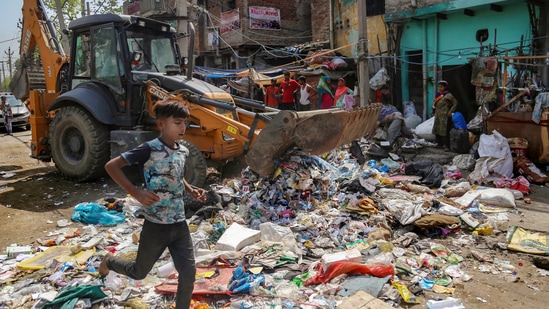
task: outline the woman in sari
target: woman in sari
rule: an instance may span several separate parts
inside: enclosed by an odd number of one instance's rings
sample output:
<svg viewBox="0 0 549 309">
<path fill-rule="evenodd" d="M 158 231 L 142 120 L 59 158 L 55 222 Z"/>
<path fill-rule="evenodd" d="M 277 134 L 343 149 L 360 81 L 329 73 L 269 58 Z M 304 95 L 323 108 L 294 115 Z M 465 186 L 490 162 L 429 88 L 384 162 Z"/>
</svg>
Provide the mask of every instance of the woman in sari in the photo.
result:
<svg viewBox="0 0 549 309">
<path fill-rule="evenodd" d="M 319 81 L 317 88 L 318 92 L 318 99 L 319 97 L 318 108 L 321 109 L 327 109 L 333 107 L 334 103 L 334 90 L 332 86 L 331 85 L 331 78 L 328 76 L 322 76 Z"/>
<path fill-rule="evenodd" d="M 345 107 L 344 98 L 344 96 L 349 94 L 353 94 L 353 92 L 350 88 L 346 86 L 344 78 L 339 78 L 338 81 L 338 86 L 335 92 L 334 100 L 336 103 L 335 105 L 342 108 Z"/>
</svg>

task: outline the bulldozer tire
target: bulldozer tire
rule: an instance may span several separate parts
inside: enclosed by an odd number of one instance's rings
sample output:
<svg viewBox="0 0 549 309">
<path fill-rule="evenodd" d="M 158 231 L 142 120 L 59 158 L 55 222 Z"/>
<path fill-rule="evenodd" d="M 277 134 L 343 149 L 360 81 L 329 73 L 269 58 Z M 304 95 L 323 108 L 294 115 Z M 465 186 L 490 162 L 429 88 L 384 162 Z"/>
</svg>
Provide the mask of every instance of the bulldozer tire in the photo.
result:
<svg viewBox="0 0 549 309">
<path fill-rule="evenodd" d="M 185 140 L 178 141 L 189 150 L 189 155 L 185 164 L 185 180 L 191 185 L 198 187 L 203 187 L 205 183 L 207 174 L 207 163 L 205 158 L 201 151 L 193 144 Z"/>
<path fill-rule="evenodd" d="M 104 165 L 110 159 L 109 131 L 107 127 L 96 120 L 85 110 L 76 106 L 71 106 L 60 109 L 56 114 L 50 128 L 50 141 L 52 156 L 56 166 L 64 177 L 71 180 L 81 182 L 93 180 L 104 174 Z"/>
</svg>

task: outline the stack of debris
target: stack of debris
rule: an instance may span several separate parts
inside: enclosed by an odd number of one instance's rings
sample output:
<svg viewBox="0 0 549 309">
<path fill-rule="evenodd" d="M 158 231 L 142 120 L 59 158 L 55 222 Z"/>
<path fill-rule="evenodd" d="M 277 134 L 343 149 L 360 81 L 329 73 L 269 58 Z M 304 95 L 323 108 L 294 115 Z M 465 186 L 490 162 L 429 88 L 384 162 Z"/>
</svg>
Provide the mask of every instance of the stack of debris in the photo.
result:
<svg viewBox="0 0 549 309">
<path fill-rule="evenodd" d="M 462 308 L 460 300 L 449 296 L 471 278 L 471 269 L 502 276 L 510 282 L 517 280 L 518 267 L 494 256 L 493 250 L 513 250 L 537 254 L 548 254 L 546 238 L 508 224 L 508 214 L 516 211 L 515 199 L 522 199 L 529 189 L 528 180 L 502 177 L 491 172 L 473 174 L 474 180 L 464 178 L 473 168 L 475 161 L 471 155 L 457 155 L 451 165 L 442 165 L 426 159 L 404 162 L 395 154 L 381 160 L 371 159 L 361 164 L 345 149 L 334 150 L 322 156 L 309 156 L 296 148 L 286 153 L 272 178 L 260 177 L 248 168 L 243 170 L 240 177 L 211 186 L 210 193 L 217 196 L 218 205 L 207 205 L 208 211 L 197 211 L 189 219 L 195 250 L 197 269 L 193 308 L 378 308 L 423 302 L 431 306 Z M 177 285 L 177 276 L 167 251 L 145 280 L 136 281 L 112 272 L 106 278 L 99 278 L 97 270 L 102 256 L 108 252 L 131 259 L 137 250 L 142 219 L 134 216 L 140 204 L 131 197 L 76 205 L 73 220 L 84 225 L 58 221 L 59 230 L 38 240 L 36 246 L 11 246 L 1 258 L 0 280 L 3 284 L 0 303 L 7 308 L 69 306 L 79 308 L 96 307 L 107 308 L 167 308 L 172 304 Z M 506 234 L 505 241 L 496 241 L 490 236 Z M 498 183 L 499 188 L 485 186 Z"/>
</svg>

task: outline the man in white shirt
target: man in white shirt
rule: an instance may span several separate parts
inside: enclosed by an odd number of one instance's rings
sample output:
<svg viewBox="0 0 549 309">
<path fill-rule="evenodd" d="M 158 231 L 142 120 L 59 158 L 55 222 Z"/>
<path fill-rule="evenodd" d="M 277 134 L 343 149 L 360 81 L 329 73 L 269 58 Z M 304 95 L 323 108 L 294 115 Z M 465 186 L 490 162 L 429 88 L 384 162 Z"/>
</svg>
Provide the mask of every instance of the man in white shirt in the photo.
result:
<svg viewBox="0 0 549 309">
<path fill-rule="evenodd" d="M 299 108 L 298 106 L 299 111 L 309 111 L 311 108 L 311 97 L 317 94 L 317 90 L 308 84 L 307 85 L 305 76 L 300 76 L 298 79 L 298 83 L 300 84 L 299 93 Z"/>
</svg>

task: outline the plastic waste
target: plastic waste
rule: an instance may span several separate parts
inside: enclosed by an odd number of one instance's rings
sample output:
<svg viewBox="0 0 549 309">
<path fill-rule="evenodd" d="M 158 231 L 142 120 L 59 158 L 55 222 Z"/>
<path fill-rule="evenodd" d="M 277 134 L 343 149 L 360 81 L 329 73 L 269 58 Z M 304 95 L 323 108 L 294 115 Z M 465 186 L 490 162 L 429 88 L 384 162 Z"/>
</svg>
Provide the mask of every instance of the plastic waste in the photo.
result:
<svg viewBox="0 0 549 309">
<path fill-rule="evenodd" d="M 398 290 L 401 296 L 406 303 L 416 304 L 420 302 L 419 301 L 414 294 L 410 292 L 406 285 L 400 282 L 396 282 L 394 281 L 390 284 L 393 286 Z"/>
<path fill-rule="evenodd" d="M 374 276 L 380 278 L 388 276 L 394 276 L 394 267 L 391 265 L 371 265 L 371 266 L 358 263 L 348 262 L 342 261 L 333 263 L 325 272 L 319 273 L 312 277 L 307 279 L 304 283 L 306 285 L 325 283 L 337 276 L 343 274 L 366 274 Z"/>
<path fill-rule="evenodd" d="M 453 113 L 452 114 L 452 120 L 455 127 L 455 128 L 460 129 L 467 129 L 467 125 L 465 120 L 463 116 L 460 112 L 455 112 Z"/>
<path fill-rule="evenodd" d="M 469 226 L 474 229 L 480 225 L 480 222 L 473 218 L 471 214 L 469 213 L 465 213 L 459 216 L 459 218 Z"/>
<path fill-rule="evenodd" d="M 474 258 L 482 262 L 493 262 L 493 258 L 488 254 L 487 253 L 476 250 L 471 250 L 471 253 Z"/>
<path fill-rule="evenodd" d="M 465 308 L 462 304 L 460 299 L 453 298 L 451 297 L 446 298 L 448 299 L 442 300 L 429 300 L 427 303 L 427 308 L 430 309 L 465 309 Z"/>
<path fill-rule="evenodd" d="M 471 233 L 474 235 L 476 235 L 489 236 L 493 234 L 493 230 L 491 226 L 482 226 L 475 228 L 475 230 Z"/>
<path fill-rule="evenodd" d="M 95 201 L 91 203 L 81 203 L 75 206 L 74 211 L 71 217 L 72 221 L 91 224 L 98 224 L 107 226 L 114 225 L 121 223 L 125 221 L 124 212 L 110 211 Z"/>
<path fill-rule="evenodd" d="M 175 271 L 175 267 L 172 261 L 171 261 L 157 268 L 157 276 L 161 278 L 166 278 L 170 275 Z"/>
</svg>

